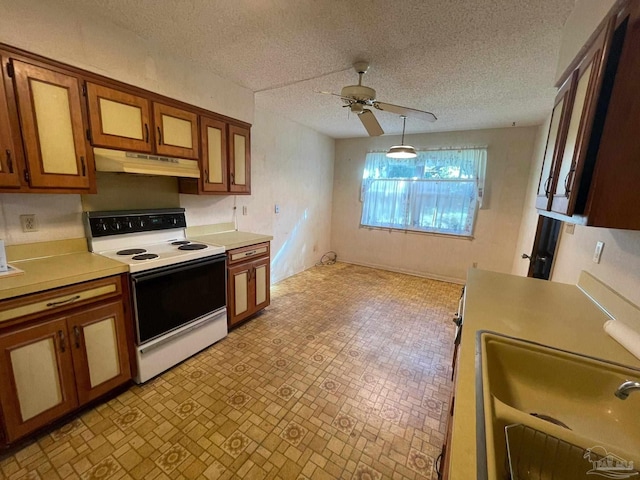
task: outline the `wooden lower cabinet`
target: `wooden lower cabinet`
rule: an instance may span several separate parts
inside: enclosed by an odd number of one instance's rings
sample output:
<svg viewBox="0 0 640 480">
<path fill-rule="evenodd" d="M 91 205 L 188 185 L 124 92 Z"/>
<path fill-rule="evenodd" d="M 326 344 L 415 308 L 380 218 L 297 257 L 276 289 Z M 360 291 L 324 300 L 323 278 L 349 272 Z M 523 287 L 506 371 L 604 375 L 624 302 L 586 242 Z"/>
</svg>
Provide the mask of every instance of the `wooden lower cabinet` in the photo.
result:
<svg viewBox="0 0 640 480">
<path fill-rule="evenodd" d="M 66 319 L 59 318 L 40 325 L 19 330 L 0 336 L 0 376 L 2 383 L 0 390 L 0 403 L 2 407 L 7 439 L 10 442 L 43 426 L 70 411 L 78 405 Z"/>
<path fill-rule="evenodd" d="M 261 244 L 261 246 L 253 246 L 228 251 L 229 264 L 227 277 L 228 281 L 228 324 L 230 328 L 266 307 L 270 304 L 270 261 L 268 244 Z M 245 259 L 233 265 L 234 257 L 241 257 L 246 254 L 250 255 Z M 256 258 L 252 256 L 252 252 L 262 252 L 262 248 L 266 254 L 262 253 L 260 257 Z"/>
<path fill-rule="evenodd" d="M 79 405 L 84 404 L 108 392 L 131 378 L 126 337 L 124 317 L 121 303 L 115 302 L 69 317 L 68 322 L 71 338 L 74 366 Z"/>
<path fill-rule="evenodd" d="M 0 335 L 0 403 L 7 443 L 31 433 L 131 379 L 125 327 L 125 319 L 121 301 L 113 302 L 55 318 L 28 327 L 15 329 Z"/>
</svg>

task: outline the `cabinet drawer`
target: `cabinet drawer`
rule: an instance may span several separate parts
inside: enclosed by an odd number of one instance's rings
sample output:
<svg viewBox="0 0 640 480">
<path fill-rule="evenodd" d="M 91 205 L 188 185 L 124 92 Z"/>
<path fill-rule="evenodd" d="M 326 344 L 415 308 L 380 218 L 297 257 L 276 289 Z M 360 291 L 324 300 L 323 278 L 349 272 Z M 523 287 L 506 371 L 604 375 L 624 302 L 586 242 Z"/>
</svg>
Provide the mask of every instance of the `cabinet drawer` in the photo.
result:
<svg viewBox="0 0 640 480">
<path fill-rule="evenodd" d="M 244 261 L 255 257 L 268 256 L 270 252 L 269 247 L 269 242 L 264 242 L 266 243 L 262 243 L 240 248 L 231 250 L 228 251 L 228 263 L 232 264 Z"/>
<path fill-rule="evenodd" d="M 40 293 L 0 302 L 0 325 L 5 322 L 46 312 L 60 312 L 89 302 L 120 295 L 122 291 L 120 276 L 115 276 Z"/>
</svg>

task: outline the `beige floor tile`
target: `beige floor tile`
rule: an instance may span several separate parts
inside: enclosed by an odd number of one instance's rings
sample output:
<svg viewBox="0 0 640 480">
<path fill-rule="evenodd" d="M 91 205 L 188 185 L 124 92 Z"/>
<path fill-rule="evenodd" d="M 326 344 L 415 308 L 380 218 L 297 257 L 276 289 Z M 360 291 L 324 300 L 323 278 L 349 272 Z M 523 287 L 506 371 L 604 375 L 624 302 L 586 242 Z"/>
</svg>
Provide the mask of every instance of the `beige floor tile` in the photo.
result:
<svg viewBox="0 0 640 480">
<path fill-rule="evenodd" d="M 339 263 L 333 266 L 315 267 L 272 287 L 271 306 L 215 345 L 160 376 L 82 414 L 52 432 L 44 434 L 22 449 L 0 457 L 1 478 L 217 479 L 414 479 L 435 478 L 432 467 L 443 442 L 449 403 L 453 326 L 450 315 L 456 310 L 461 286 L 411 276 Z"/>
</svg>

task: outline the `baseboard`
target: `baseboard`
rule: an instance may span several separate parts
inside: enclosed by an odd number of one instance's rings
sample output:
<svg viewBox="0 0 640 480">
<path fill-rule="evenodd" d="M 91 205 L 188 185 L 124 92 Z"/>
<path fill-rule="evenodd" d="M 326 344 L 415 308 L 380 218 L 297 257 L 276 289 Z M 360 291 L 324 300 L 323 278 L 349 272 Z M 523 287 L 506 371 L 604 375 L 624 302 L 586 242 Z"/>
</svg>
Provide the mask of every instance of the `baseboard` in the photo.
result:
<svg viewBox="0 0 640 480">
<path fill-rule="evenodd" d="M 353 261 L 349 260 L 339 259 L 339 262 L 372 268 L 415 276 L 435 280 L 451 283 L 463 285 L 466 283 L 466 279 L 462 279 L 427 273 L 406 269 L 396 268 L 385 265 Z"/>
</svg>

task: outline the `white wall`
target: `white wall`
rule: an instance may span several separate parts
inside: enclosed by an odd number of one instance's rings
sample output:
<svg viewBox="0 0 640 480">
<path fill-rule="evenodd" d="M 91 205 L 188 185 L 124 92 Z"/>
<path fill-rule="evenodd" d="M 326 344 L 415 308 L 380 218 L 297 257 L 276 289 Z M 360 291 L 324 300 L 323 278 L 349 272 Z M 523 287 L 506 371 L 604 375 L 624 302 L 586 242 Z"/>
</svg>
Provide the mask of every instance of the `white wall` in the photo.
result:
<svg viewBox="0 0 640 480">
<path fill-rule="evenodd" d="M 271 278 L 274 283 L 314 265 L 326 251 L 330 250 L 331 205 L 333 177 L 334 140 L 312 130 L 268 112 L 256 109 L 255 122 L 252 131 L 252 196 L 235 196 L 239 230 L 270 234 L 274 236 L 271 246 Z M 187 223 L 194 226 L 232 221 L 234 197 L 217 198 L 189 195 L 180 195 L 180 204 L 187 209 Z M 242 216 L 242 206 L 247 206 L 248 216 Z M 275 204 L 280 206 L 280 213 L 275 213 Z"/>
<path fill-rule="evenodd" d="M 384 150 L 400 141 L 399 137 L 386 136 L 382 137 L 337 140 L 334 184 L 331 245 L 338 255 L 339 260 L 454 281 L 464 281 L 467 269 L 475 262 L 481 268 L 510 273 L 519 228 L 536 133 L 536 127 L 527 127 L 413 135 L 406 136 L 406 142 L 418 148 L 475 145 L 488 145 L 488 151 L 485 207 L 478 214 L 473 240 L 433 235 L 383 231 L 360 228 L 361 205 L 359 195 L 366 152 L 373 150 Z"/>
<path fill-rule="evenodd" d="M 238 226 L 242 230 L 273 235 L 272 250 L 272 281 L 278 281 L 315 264 L 330 247 L 330 224 L 334 150 L 335 141 L 308 128 L 266 112 L 254 110 L 254 93 L 210 72 L 199 70 L 177 58 L 167 57 L 165 53 L 131 33 L 94 16 L 90 17 L 36 0 L 23 0 L 19 2 L 0 0 L 0 42 L 18 47 L 226 115 L 252 123 L 252 195 L 235 197 L 238 207 Z M 78 195 L 0 194 L 0 236 L 10 244 L 36 242 L 85 236 L 81 220 L 82 204 Z M 179 195 L 179 203 L 187 209 L 187 223 L 191 226 L 232 221 L 234 196 L 203 196 Z M 18 216 L 25 213 L 36 213 L 39 223 L 39 232 L 22 233 Z M 175 183 L 163 193 L 177 197 Z M 277 215 L 273 212 L 274 203 L 279 203 L 282 212 Z M 242 216 L 242 205 L 247 205 L 248 215 Z"/>
<path fill-rule="evenodd" d="M 575 226 L 575 234 L 567 234 L 566 229 L 562 232 L 556 254 L 551 280 L 565 283 L 576 284 L 581 270 L 586 270 L 634 303 L 640 306 L 640 231 L 629 231 L 579 226 Z M 560 57 L 558 65 L 558 74 L 562 73 L 614 2 L 614 0 L 577 0 L 575 9 L 570 16 L 564 29 Z M 536 151 L 531 172 L 521 227 L 512 272 L 516 274 L 526 275 L 526 266 L 517 254 L 521 252 L 531 252 L 538 216 L 534 206 L 534 200 L 539 178 L 548 124 L 540 128 L 536 144 Z M 592 263 L 592 257 L 597 241 L 604 241 L 605 245 L 599 265 Z"/>
</svg>

